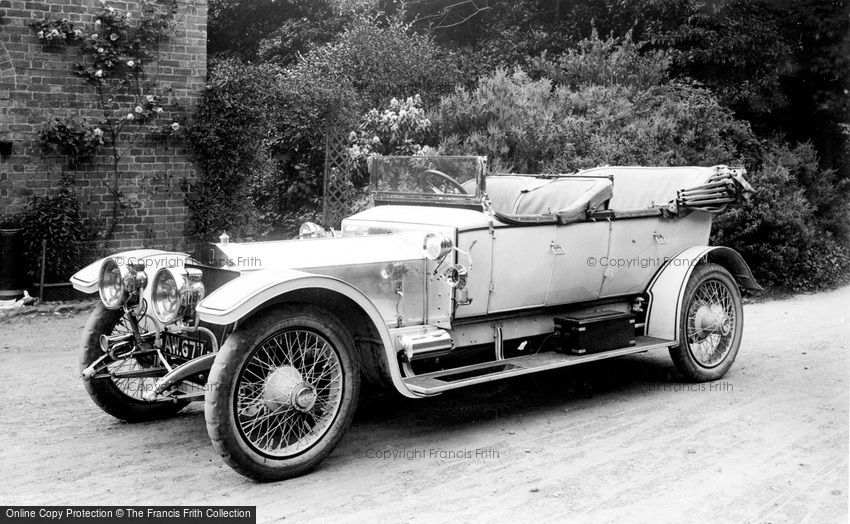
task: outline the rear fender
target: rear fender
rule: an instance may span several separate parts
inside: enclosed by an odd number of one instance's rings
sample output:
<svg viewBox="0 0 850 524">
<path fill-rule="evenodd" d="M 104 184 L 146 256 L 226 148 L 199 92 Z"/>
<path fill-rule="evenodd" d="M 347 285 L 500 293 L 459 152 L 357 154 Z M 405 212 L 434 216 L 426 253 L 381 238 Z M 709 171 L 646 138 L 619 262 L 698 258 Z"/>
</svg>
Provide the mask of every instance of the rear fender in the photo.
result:
<svg viewBox="0 0 850 524">
<path fill-rule="evenodd" d="M 393 385 L 402 395 L 413 398 L 421 396 L 410 391 L 404 383 L 395 355 L 395 346 L 387 325 L 378 309 L 368 297 L 355 287 L 337 278 L 294 270 L 269 269 L 246 273 L 222 286 L 201 302 L 197 308 L 201 321 L 222 325 L 231 324 L 247 318 L 256 312 L 270 305 L 285 302 L 288 296 L 299 297 L 297 301 L 301 302 L 311 294 L 334 293 L 354 303 L 368 319 L 382 346 L 380 368 L 389 375 Z"/>
<path fill-rule="evenodd" d="M 694 268 L 700 263 L 709 262 L 716 263 L 728 269 L 739 286 L 752 291 L 762 291 L 763 289 L 755 280 L 749 267 L 740 254 L 731 248 L 719 246 L 695 246 L 685 250 L 668 261 L 654 276 L 647 289 L 648 301 L 645 332 L 647 336 L 679 341 L 679 321 L 686 287 Z"/>
</svg>

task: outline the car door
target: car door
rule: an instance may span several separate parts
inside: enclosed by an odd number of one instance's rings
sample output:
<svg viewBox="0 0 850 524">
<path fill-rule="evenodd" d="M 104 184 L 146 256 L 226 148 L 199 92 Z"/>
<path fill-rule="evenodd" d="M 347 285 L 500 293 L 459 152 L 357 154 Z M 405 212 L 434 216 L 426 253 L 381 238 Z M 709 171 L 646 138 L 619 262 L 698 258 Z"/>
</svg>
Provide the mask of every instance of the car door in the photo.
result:
<svg viewBox="0 0 850 524">
<path fill-rule="evenodd" d="M 554 258 L 551 283 L 546 301 L 547 306 L 593 300 L 599 298 L 605 270 L 604 264 L 608 253 L 611 221 L 598 221 L 582 222 L 558 225 L 555 232 L 555 237 L 550 248 Z"/>
<path fill-rule="evenodd" d="M 492 268 L 489 299 L 487 311 L 491 314 L 506 311 L 543 306 L 546 302 L 554 258 L 552 247 L 556 228 L 554 224 L 531 225 L 498 227 L 493 231 L 492 251 Z"/>
<path fill-rule="evenodd" d="M 645 217 L 614 221 L 611 240 L 611 247 L 601 297 L 639 293 L 645 290 L 650 281 L 666 262 L 685 249 L 697 245 L 706 245 L 711 226 L 711 215 L 707 213 L 693 212 L 686 217 L 675 218 Z"/>
<path fill-rule="evenodd" d="M 601 298 L 642 292 L 652 277 L 665 262 L 666 246 L 668 241 L 660 227 L 661 220 L 656 216 L 615 220 L 612 224 L 610 250 L 605 265 L 604 281 L 602 287 Z"/>
</svg>

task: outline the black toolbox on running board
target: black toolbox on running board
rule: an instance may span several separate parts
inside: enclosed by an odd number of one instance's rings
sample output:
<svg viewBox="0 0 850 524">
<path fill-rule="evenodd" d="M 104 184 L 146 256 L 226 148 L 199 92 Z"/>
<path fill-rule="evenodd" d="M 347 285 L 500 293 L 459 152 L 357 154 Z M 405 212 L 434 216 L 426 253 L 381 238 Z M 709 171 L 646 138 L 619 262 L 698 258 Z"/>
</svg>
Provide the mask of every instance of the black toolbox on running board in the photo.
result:
<svg viewBox="0 0 850 524">
<path fill-rule="evenodd" d="M 584 313 L 578 313 L 563 317 L 554 318 L 555 327 L 554 340 L 556 349 L 563 352 L 579 355 L 627 347 L 635 345 L 635 319 L 634 314 L 609 310 Z"/>
</svg>

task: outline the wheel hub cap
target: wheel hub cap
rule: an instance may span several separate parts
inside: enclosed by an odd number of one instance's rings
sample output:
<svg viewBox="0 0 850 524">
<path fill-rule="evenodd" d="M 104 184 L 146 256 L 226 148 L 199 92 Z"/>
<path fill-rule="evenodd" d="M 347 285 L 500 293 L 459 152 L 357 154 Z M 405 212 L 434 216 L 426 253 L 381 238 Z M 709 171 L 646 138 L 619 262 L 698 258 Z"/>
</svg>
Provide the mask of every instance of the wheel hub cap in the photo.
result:
<svg viewBox="0 0 850 524">
<path fill-rule="evenodd" d="M 315 405 L 317 395 L 314 387 L 303 380 L 301 373 L 292 366 L 284 365 L 272 372 L 266 379 L 261 398 L 267 409 L 272 412 L 276 412 L 294 408 L 300 411 L 308 411 Z"/>
<path fill-rule="evenodd" d="M 714 333 L 726 335 L 731 332 L 733 325 L 732 321 L 721 306 L 717 304 L 707 306 L 700 306 L 696 313 L 694 322 L 697 334 L 701 338 L 705 338 Z"/>
<path fill-rule="evenodd" d="M 313 387 L 306 383 L 302 383 L 292 391 L 291 400 L 293 406 L 300 411 L 309 411 L 315 404 L 317 396 Z"/>
</svg>

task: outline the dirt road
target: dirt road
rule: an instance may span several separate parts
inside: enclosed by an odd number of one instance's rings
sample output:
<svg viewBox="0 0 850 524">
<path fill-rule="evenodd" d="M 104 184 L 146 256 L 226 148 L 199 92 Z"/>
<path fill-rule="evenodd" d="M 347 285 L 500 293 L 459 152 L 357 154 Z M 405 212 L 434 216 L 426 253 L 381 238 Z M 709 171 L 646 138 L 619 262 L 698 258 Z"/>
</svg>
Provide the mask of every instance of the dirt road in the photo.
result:
<svg viewBox="0 0 850 524">
<path fill-rule="evenodd" d="M 17 318 L 0 323 L 0 499 L 3 504 L 256 504 L 261 521 L 398 521 L 431 522 L 442 520 L 486 522 L 575 521 L 848 522 L 848 372 L 850 329 L 850 287 L 833 292 L 745 306 L 746 325 L 738 361 L 722 381 L 700 385 L 682 384 L 666 352 L 644 354 L 512 381 L 498 387 L 427 401 L 410 401 L 373 395 L 363 400 L 352 430 L 320 469 L 306 476 L 277 484 L 257 484 L 234 473 L 215 455 L 206 435 L 202 405 L 195 403 L 174 420 L 128 425 L 105 415 L 90 401 L 77 374 L 78 338 L 86 316 Z"/>
</svg>

